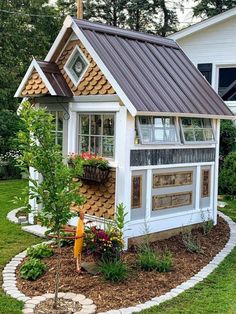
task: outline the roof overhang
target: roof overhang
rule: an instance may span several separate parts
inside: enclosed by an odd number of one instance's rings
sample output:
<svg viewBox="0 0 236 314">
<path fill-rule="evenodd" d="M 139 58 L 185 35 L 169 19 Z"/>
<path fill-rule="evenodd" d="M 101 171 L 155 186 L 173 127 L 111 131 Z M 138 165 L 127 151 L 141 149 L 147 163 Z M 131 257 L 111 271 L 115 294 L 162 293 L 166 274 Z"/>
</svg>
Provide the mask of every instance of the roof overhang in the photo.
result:
<svg viewBox="0 0 236 314">
<path fill-rule="evenodd" d="M 236 8 L 232 8 L 232 9 L 226 11 L 213 17 L 209 18 L 190 26 L 183 29 L 169 36 L 167 37 L 169 38 L 178 41 L 178 40 L 193 34 L 209 27 L 215 25 L 224 21 L 231 18 L 236 16 Z"/>
<path fill-rule="evenodd" d="M 180 113 L 162 112 L 145 112 L 138 111 L 137 114 L 137 116 L 157 116 L 176 117 L 184 117 L 203 118 L 217 119 L 224 120 L 236 120 L 236 116 L 232 115 L 233 116 L 227 115 L 214 115 L 202 114 L 184 113 Z"/>
<path fill-rule="evenodd" d="M 22 93 L 22 92 L 30 77 L 34 70 L 35 71 L 36 71 L 45 85 L 48 90 L 49 94 L 52 96 L 60 96 L 69 97 L 73 96 L 73 95 L 68 86 L 66 82 L 58 68 L 56 64 L 48 62 L 40 62 L 33 59 L 23 79 L 14 96 L 15 97 L 25 97 Z"/>
</svg>

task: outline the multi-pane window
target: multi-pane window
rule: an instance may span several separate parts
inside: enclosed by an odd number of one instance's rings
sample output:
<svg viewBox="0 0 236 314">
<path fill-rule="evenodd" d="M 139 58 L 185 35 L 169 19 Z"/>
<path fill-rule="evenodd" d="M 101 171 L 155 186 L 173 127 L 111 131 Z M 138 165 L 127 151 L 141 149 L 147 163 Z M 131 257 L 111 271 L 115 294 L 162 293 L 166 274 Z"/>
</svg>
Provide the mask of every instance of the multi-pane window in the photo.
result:
<svg viewBox="0 0 236 314">
<path fill-rule="evenodd" d="M 235 101 L 236 99 L 236 67 L 228 67 L 226 68 L 220 68 L 219 71 L 219 75 L 218 92 L 224 101 Z"/>
<path fill-rule="evenodd" d="M 212 142 L 214 141 L 214 137 L 211 123 L 210 119 L 196 118 L 183 118 L 181 119 L 182 133 L 184 141 L 185 142 Z"/>
<path fill-rule="evenodd" d="M 54 121 L 53 119 L 54 124 L 54 128 L 53 132 L 55 139 L 55 144 L 57 144 L 63 147 L 63 119 L 64 113 L 61 111 L 53 111 L 49 112 L 54 116 Z"/>
<path fill-rule="evenodd" d="M 108 114 L 79 114 L 79 152 L 92 152 L 107 158 L 114 158 L 114 122 L 115 116 L 112 114 L 106 113 Z"/>
<path fill-rule="evenodd" d="M 146 144 L 167 143 L 172 143 L 179 142 L 179 141 L 176 128 L 175 119 L 172 117 L 163 117 L 145 116 L 141 116 L 137 118 L 137 127 L 140 139 L 142 144 Z"/>
</svg>

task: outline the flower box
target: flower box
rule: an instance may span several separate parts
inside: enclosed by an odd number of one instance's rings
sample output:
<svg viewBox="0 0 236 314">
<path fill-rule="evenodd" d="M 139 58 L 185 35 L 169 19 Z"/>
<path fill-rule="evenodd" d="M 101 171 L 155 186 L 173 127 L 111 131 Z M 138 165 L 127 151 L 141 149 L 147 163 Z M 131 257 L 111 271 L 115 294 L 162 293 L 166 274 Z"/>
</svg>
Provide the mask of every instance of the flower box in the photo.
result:
<svg viewBox="0 0 236 314">
<path fill-rule="evenodd" d="M 87 181 L 91 181 L 95 182 L 100 183 L 104 182 L 107 178 L 109 173 L 109 168 L 107 169 L 101 169 L 96 166 L 90 165 L 83 165 L 83 174 L 78 177 L 81 179 Z"/>
<path fill-rule="evenodd" d="M 75 176 L 76 176 L 82 180 L 100 183 L 104 182 L 107 178 L 109 173 L 110 168 L 107 160 L 95 154 L 85 152 L 87 153 L 82 153 L 79 155 L 73 153 L 69 156 L 68 165 L 74 169 L 75 171 Z"/>
</svg>

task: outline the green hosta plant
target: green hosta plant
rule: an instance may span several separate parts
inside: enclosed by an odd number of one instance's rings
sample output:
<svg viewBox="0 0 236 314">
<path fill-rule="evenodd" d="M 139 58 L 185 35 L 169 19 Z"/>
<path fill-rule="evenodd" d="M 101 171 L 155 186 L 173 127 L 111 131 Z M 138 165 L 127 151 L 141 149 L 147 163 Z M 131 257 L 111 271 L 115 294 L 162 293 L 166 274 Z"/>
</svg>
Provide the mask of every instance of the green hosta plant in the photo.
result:
<svg viewBox="0 0 236 314">
<path fill-rule="evenodd" d="M 29 256 L 33 258 L 39 258 L 37 259 L 49 257 L 53 255 L 54 254 L 53 249 L 48 246 L 47 244 L 40 244 L 34 247 L 31 247 L 27 249 L 27 256 Z"/>
<path fill-rule="evenodd" d="M 32 258 L 28 260 L 21 266 L 20 270 L 20 274 L 21 278 L 28 280 L 32 280 L 33 281 L 42 276 L 45 272 L 47 268 L 46 264 L 45 264 L 41 261 L 40 260 L 35 258 Z"/>
<path fill-rule="evenodd" d="M 71 168 L 66 165 L 60 146 L 55 144 L 53 116 L 47 112 L 45 108 L 41 108 L 35 107 L 28 102 L 24 102 L 21 106 L 20 111 L 20 116 L 25 126 L 24 131 L 19 132 L 18 136 L 20 144 L 21 155 L 19 159 L 19 165 L 25 172 L 30 166 L 40 174 L 40 180 L 34 180 L 30 178 L 29 193 L 30 199 L 36 199 L 39 204 L 42 204 L 42 208 L 38 214 L 38 217 L 42 225 L 48 228 L 50 232 L 56 235 L 58 250 L 60 253 L 60 238 L 63 227 L 73 215 L 70 210 L 71 203 L 74 202 L 81 206 L 84 200 L 78 193 L 79 184 L 73 181 L 73 172 Z M 54 308 L 57 308 L 59 282 L 60 264 L 60 254 L 57 254 L 57 263 L 55 283 L 55 297 Z"/>
</svg>

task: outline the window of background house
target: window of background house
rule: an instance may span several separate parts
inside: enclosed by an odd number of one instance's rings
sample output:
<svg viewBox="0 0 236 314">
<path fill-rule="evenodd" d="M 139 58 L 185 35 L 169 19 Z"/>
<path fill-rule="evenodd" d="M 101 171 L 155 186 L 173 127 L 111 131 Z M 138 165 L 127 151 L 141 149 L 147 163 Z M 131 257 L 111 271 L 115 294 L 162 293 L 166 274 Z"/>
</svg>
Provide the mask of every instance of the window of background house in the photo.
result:
<svg viewBox="0 0 236 314">
<path fill-rule="evenodd" d="M 147 144 L 168 143 L 172 143 L 179 142 L 176 129 L 175 118 L 169 117 L 161 117 L 145 116 L 141 116 L 137 118 L 137 128 L 140 140 L 142 144 Z"/>
<path fill-rule="evenodd" d="M 79 152 L 90 152 L 95 153 L 104 157 L 113 158 L 114 156 L 114 118 L 115 118 L 114 114 L 79 114 Z"/>
<path fill-rule="evenodd" d="M 202 63 L 197 65 L 198 69 L 210 84 L 212 83 L 212 64 L 210 63 L 204 63 L 204 64 Z"/>
<path fill-rule="evenodd" d="M 212 142 L 214 141 L 214 137 L 211 123 L 210 119 L 194 118 L 183 118 L 181 119 L 182 133 L 184 141 L 185 142 Z"/>
<path fill-rule="evenodd" d="M 50 112 L 54 117 L 54 129 L 53 133 L 55 138 L 55 144 L 57 144 L 63 147 L 63 121 L 64 113 L 61 111 L 52 111 Z"/>
<path fill-rule="evenodd" d="M 219 78 L 218 89 L 218 93 L 222 98 L 225 101 L 235 101 L 236 99 L 236 67 L 231 67 L 233 68 L 226 67 L 228 68 L 220 68 L 219 71 Z"/>
</svg>

